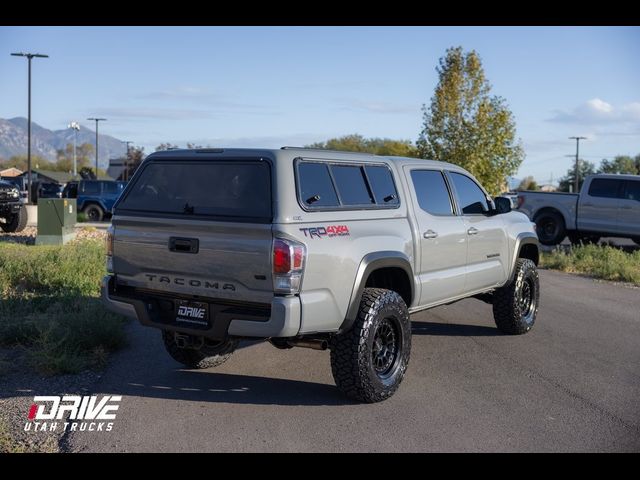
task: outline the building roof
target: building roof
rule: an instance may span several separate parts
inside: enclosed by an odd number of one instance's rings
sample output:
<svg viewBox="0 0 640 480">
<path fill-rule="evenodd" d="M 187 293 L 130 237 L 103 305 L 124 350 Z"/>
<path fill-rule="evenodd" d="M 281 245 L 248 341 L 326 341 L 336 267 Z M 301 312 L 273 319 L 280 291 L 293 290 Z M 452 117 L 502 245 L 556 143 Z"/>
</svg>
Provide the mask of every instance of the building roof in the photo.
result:
<svg viewBox="0 0 640 480">
<path fill-rule="evenodd" d="M 74 177 L 72 173 L 68 172 L 60 171 L 55 171 L 40 169 L 32 169 L 32 172 L 36 173 L 40 176 L 44 177 L 56 183 L 63 184 L 67 183 L 74 180 L 81 180 L 82 178 L 78 175 Z M 108 175 L 100 173 L 98 176 L 98 180 L 115 180 Z M 28 172 L 23 172 L 20 176 L 26 176 Z"/>
<path fill-rule="evenodd" d="M 8 168 L 3 170 L 0 170 L 0 177 L 15 177 L 20 175 L 24 172 L 14 167 L 13 167 Z"/>
</svg>

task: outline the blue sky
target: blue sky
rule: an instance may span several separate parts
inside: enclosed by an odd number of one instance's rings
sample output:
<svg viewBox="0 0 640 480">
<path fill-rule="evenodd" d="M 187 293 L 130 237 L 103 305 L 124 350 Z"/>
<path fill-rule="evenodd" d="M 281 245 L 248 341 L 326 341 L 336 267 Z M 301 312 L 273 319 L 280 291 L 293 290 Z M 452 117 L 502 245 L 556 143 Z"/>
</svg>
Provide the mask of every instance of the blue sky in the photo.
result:
<svg viewBox="0 0 640 480">
<path fill-rule="evenodd" d="M 33 60 L 33 120 L 50 129 L 61 129 L 74 119 L 92 128 L 86 116 L 106 116 L 100 132 L 141 145 L 150 153 L 158 143 L 169 141 L 181 145 L 191 142 L 216 146 L 265 146 L 300 145 L 350 133 L 416 140 L 422 124 L 421 104 L 428 103 L 438 79 L 434 68 L 447 47 L 460 45 L 479 52 L 494 93 L 505 98 L 514 113 L 527 156 L 517 176 L 533 175 L 541 182 L 564 175 L 572 160 L 564 155 L 575 153 L 575 144 L 566 137 L 579 134 L 590 138 L 581 145 L 582 158 L 597 162 L 617 154 L 640 154 L 640 28 L 572 27 L 208 27 L 1 27 L 0 32 L 0 117 L 26 116 L 26 60 L 9 56 L 13 51 L 34 51 L 49 54 L 51 58 Z"/>
</svg>

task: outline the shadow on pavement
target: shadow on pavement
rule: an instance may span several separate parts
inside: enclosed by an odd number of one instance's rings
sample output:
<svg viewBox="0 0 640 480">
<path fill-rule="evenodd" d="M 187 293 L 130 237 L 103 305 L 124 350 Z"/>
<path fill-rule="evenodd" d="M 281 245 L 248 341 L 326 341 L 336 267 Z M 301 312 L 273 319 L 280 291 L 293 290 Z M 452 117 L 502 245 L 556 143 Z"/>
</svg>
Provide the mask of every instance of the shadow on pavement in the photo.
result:
<svg viewBox="0 0 640 480">
<path fill-rule="evenodd" d="M 454 337 L 465 336 L 501 336 L 502 334 L 497 328 L 477 325 L 454 324 L 418 321 L 412 321 L 412 335 L 419 335 L 442 336 L 450 336 Z"/>
<path fill-rule="evenodd" d="M 221 373 L 206 371 L 173 370 L 164 373 L 157 383 L 148 383 L 148 379 L 141 377 L 139 383 L 133 375 L 115 387 L 111 393 L 120 395 L 203 402 L 260 405 L 308 406 L 346 405 L 355 403 L 342 396 L 335 386 L 296 380 Z"/>
</svg>

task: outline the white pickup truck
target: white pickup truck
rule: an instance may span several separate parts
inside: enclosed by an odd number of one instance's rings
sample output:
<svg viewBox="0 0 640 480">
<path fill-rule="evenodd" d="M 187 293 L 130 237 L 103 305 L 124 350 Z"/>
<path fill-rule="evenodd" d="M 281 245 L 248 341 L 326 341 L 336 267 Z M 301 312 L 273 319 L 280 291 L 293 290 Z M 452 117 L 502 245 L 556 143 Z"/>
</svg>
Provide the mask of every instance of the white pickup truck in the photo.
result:
<svg viewBox="0 0 640 480">
<path fill-rule="evenodd" d="M 579 194 L 524 191 L 518 195 L 518 210 L 528 215 L 530 219 L 536 223 L 539 240 L 543 245 L 556 245 L 563 241 L 567 235 L 572 243 L 595 243 L 602 237 L 621 237 L 630 238 L 640 246 L 640 175 L 630 175 L 598 174 L 587 177 Z"/>
</svg>

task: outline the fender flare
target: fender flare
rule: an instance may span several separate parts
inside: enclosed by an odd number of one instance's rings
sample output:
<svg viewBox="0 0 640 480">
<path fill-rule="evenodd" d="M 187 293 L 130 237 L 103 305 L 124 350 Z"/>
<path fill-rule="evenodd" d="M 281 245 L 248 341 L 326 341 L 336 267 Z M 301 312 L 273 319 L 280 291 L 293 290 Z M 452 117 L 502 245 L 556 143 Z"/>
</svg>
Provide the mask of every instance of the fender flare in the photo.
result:
<svg viewBox="0 0 640 480">
<path fill-rule="evenodd" d="M 411 291 L 411 298 L 414 299 L 416 290 L 415 280 L 410 260 L 404 253 L 397 251 L 379 251 L 377 252 L 372 252 L 364 256 L 358 267 L 345 319 L 341 325 L 339 331 L 345 331 L 351 328 L 356 319 L 360 303 L 367 279 L 372 272 L 378 269 L 393 267 L 402 269 L 409 276 Z"/>
<path fill-rule="evenodd" d="M 537 235 L 532 232 L 522 232 L 517 235 L 513 251 L 513 258 L 512 256 L 509 272 L 508 279 L 512 278 L 514 271 L 516 262 L 519 257 L 520 249 L 525 245 L 535 245 L 539 256 L 540 250 L 539 241 Z"/>
</svg>

